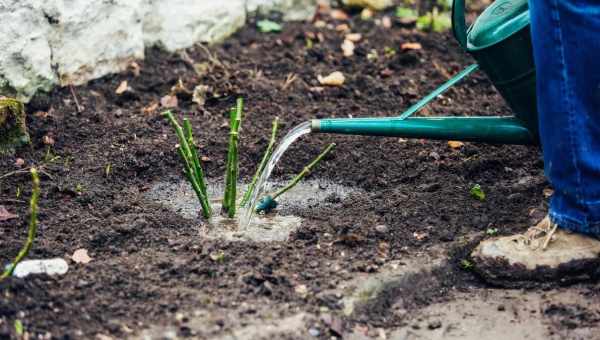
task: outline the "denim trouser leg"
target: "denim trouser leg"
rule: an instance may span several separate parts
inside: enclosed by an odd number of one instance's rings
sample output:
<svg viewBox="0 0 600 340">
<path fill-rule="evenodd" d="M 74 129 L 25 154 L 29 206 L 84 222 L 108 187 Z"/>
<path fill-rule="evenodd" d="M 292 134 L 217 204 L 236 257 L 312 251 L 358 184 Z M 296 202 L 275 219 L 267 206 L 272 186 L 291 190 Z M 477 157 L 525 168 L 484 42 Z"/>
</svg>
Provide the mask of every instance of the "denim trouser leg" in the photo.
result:
<svg viewBox="0 0 600 340">
<path fill-rule="evenodd" d="M 582 233 L 600 235 L 600 0 L 530 0 L 531 26 L 537 77 L 537 96 L 540 126 L 540 131 L 546 174 L 555 190 L 550 207 L 550 218 L 561 227 Z"/>
</svg>

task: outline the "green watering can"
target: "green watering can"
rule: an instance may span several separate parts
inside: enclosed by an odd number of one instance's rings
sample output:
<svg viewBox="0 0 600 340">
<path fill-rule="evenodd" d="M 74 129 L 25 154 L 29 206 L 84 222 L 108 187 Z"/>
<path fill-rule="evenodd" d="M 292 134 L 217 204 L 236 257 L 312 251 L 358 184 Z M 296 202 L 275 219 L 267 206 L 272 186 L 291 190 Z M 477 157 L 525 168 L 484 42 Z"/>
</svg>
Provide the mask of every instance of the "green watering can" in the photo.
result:
<svg viewBox="0 0 600 340">
<path fill-rule="evenodd" d="M 530 20 L 527 0 L 496 0 L 480 15 L 471 27 L 467 30 L 464 13 L 464 0 L 454 0 L 452 8 L 452 27 L 454 35 L 463 49 L 473 56 L 477 63 L 468 67 L 408 109 L 398 117 L 373 118 L 325 119 L 311 120 L 311 132 L 359 135 L 386 136 L 469 141 L 508 144 L 538 144 L 538 127 L 536 101 L 535 71 L 529 26 Z M 472 117 L 409 117 L 449 88 L 478 68 L 483 70 L 513 111 L 515 116 Z"/>
</svg>

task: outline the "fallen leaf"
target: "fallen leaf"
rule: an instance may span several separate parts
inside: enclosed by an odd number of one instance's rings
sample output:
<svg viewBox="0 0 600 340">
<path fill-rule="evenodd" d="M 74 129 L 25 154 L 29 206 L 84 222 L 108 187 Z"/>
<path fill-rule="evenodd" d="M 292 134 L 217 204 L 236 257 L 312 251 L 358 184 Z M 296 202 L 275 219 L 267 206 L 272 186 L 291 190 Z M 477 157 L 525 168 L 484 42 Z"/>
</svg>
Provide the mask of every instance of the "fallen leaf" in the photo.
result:
<svg viewBox="0 0 600 340">
<path fill-rule="evenodd" d="M 355 43 L 360 41 L 362 38 L 362 34 L 358 33 L 350 33 L 345 35 L 345 39 Z"/>
<path fill-rule="evenodd" d="M 318 77 L 318 80 L 321 85 L 332 86 L 341 86 L 343 85 L 345 81 L 345 77 L 342 72 L 336 71 L 323 78 L 320 74 Z"/>
<path fill-rule="evenodd" d="M 297 285 L 294 289 L 294 291 L 302 297 L 306 297 L 308 293 L 308 290 L 307 286 L 302 284 L 303 285 Z"/>
<path fill-rule="evenodd" d="M 401 48 L 403 50 L 418 50 L 422 49 L 422 45 L 420 43 L 416 42 L 409 42 L 401 44 Z"/>
<path fill-rule="evenodd" d="M 178 106 L 178 101 L 176 96 L 174 95 L 167 95 L 163 97 L 162 97 L 160 101 L 162 107 L 167 108 L 177 108 Z"/>
<path fill-rule="evenodd" d="M 206 101 L 206 95 L 209 90 L 209 86 L 205 85 L 198 85 L 194 88 L 192 98 L 192 102 L 196 103 L 199 106 L 204 106 Z"/>
<path fill-rule="evenodd" d="M 361 12 L 360 16 L 362 20 L 368 20 L 372 18 L 374 14 L 373 10 L 372 10 L 369 8 L 364 8 Z"/>
<path fill-rule="evenodd" d="M 339 32 L 344 32 L 350 30 L 350 27 L 346 24 L 340 24 L 335 27 L 335 30 Z"/>
<path fill-rule="evenodd" d="M 380 257 L 384 258 L 384 259 L 388 257 L 389 253 L 390 245 L 388 242 L 380 242 L 378 245 L 377 252 Z"/>
<path fill-rule="evenodd" d="M 141 68 L 137 62 L 134 61 L 129 64 L 129 68 L 130 68 L 132 72 L 135 77 L 139 76 L 141 72 Z"/>
<path fill-rule="evenodd" d="M 122 81 L 115 91 L 116 94 L 119 95 L 120 95 L 127 91 L 129 87 L 128 84 L 129 83 L 125 80 L 123 81 Z"/>
<path fill-rule="evenodd" d="M 88 253 L 87 249 L 82 248 L 77 250 L 76 250 L 71 257 L 72 260 L 76 263 L 84 264 L 88 264 L 92 260 Z"/>
<path fill-rule="evenodd" d="M 6 221 L 12 219 L 14 219 L 18 217 L 18 215 L 11 213 L 3 206 L 0 205 L 0 221 Z"/>
<path fill-rule="evenodd" d="M 212 159 L 206 156 L 202 156 L 201 159 L 203 162 L 210 162 L 211 160 Z"/>
<path fill-rule="evenodd" d="M 345 57 L 350 57 L 354 55 L 355 45 L 352 41 L 346 39 L 343 43 L 342 42 L 341 48 Z"/>
<path fill-rule="evenodd" d="M 390 17 L 388 16 L 384 16 L 382 19 L 382 25 L 384 28 L 388 28 L 388 29 L 392 27 L 392 22 Z"/>
<path fill-rule="evenodd" d="M 147 114 L 151 114 L 155 112 L 159 107 L 159 103 L 158 102 L 154 102 L 149 105 L 145 107 L 142 109 L 142 113 Z"/>
<path fill-rule="evenodd" d="M 458 141 L 448 141 L 448 146 L 453 149 L 458 149 L 465 145 L 463 144 L 465 143 Z"/>
<path fill-rule="evenodd" d="M 17 158 L 15 161 L 15 166 L 20 167 L 22 167 L 25 163 L 24 159 L 20 158 Z"/>
<path fill-rule="evenodd" d="M 349 18 L 348 14 L 344 11 L 339 9 L 335 9 L 330 12 L 330 17 L 335 20 L 348 20 Z"/>
<path fill-rule="evenodd" d="M 199 77 L 201 77 L 205 75 L 210 71 L 211 65 L 209 62 L 204 62 L 200 63 L 197 63 L 193 65 L 196 73 Z"/>
<path fill-rule="evenodd" d="M 48 135 L 44 135 L 42 139 L 42 142 L 46 145 L 54 145 L 55 143 L 54 139 Z"/>
<path fill-rule="evenodd" d="M 278 32 L 282 31 L 282 27 L 279 23 L 269 20 L 261 20 L 257 22 L 257 24 L 258 30 L 263 33 Z"/>
<path fill-rule="evenodd" d="M 45 111 L 36 111 L 34 114 L 35 117 L 43 119 L 47 118 L 49 115 L 49 113 Z"/>
<path fill-rule="evenodd" d="M 420 241 L 423 240 L 429 236 L 430 235 L 426 232 L 414 232 L 413 235 L 414 236 L 416 240 Z"/>
</svg>

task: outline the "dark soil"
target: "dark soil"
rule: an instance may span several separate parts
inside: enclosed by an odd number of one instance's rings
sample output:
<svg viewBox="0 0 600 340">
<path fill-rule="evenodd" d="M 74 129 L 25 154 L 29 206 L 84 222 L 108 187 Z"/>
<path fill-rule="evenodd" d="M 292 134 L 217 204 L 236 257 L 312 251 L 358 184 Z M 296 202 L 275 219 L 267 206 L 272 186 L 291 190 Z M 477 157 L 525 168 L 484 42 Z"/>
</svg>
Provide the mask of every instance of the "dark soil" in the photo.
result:
<svg viewBox="0 0 600 340">
<path fill-rule="evenodd" d="M 239 95 L 246 99 L 247 112 L 241 128 L 240 172 L 244 179 L 251 177 L 266 145 L 272 118 L 280 116 L 283 131 L 312 118 L 394 116 L 471 62 L 448 33 L 422 33 L 396 22 L 390 30 L 355 17 L 348 23 L 353 31 L 364 34 L 352 58 L 343 58 L 340 48 L 344 35 L 333 28 L 341 23 L 325 18 L 332 27 L 319 28 L 307 23 L 288 23 L 281 34 L 259 34 L 251 24 L 224 43 L 209 49 L 223 66 L 212 64 L 209 73 L 198 76 L 190 64 L 210 61 L 203 48 L 189 49 L 187 57 L 150 48 L 137 76 L 133 70 L 94 81 L 85 86 L 59 89 L 37 97 L 28 106 L 32 145 L 2 159 L 0 173 L 18 172 L 2 177 L 0 203 L 20 218 L 0 223 L 0 263 L 7 263 L 16 255 L 25 238 L 30 179 L 25 167 L 33 165 L 43 169 L 39 236 L 29 258 L 69 257 L 77 248 L 86 248 L 94 260 L 85 266 L 70 262 L 70 271 L 62 277 L 33 276 L 26 279 L 11 278 L 0 284 L 0 338 L 15 336 L 13 322 L 19 318 L 28 332 L 60 338 L 91 338 L 100 333 L 120 338 L 197 306 L 226 310 L 244 302 L 269 305 L 284 305 L 283 309 L 317 311 L 323 302 L 313 297 L 300 298 L 293 287 L 304 283 L 313 294 L 331 288 L 357 271 L 376 271 L 383 261 L 403 258 L 417 250 L 495 228 L 502 234 L 520 231 L 545 209 L 542 191 L 549 186 L 543 176 L 543 164 L 537 147 L 499 146 L 468 143 L 454 150 L 443 141 L 325 135 L 309 135 L 292 147 L 275 170 L 275 178 L 286 178 L 300 171 L 329 141 L 339 145 L 311 176 L 365 189 L 366 195 L 354 195 L 336 204 L 334 208 L 311 207 L 295 212 L 306 220 L 288 243 L 259 244 L 205 240 L 195 231 L 199 220 L 188 220 L 142 197 L 156 180 L 182 180 L 174 133 L 158 109 L 150 110 L 180 79 L 189 90 L 199 83 L 210 86 L 205 107 L 198 107 L 186 93 L 179 93 L 179 112 L 188 114 L 197 132 L 201 151 L 208 159 L 204 169 L 215 182 L 223 175 L 227 143 L 227 112 Z M 419 113 L 430 115 L 503 115 L 511 113 L 483 74 L 476 73 Z M 479 280 L 454 265 L 434 274 L 440 283 L 433 289 L 415 288 L 413 308 L 447 298 L 448 291 L 482 285 Z M 347 77 L 343 87 L 319 87 L 317 76 L 341 70 Z M 586 311 L 570 308 L 566 326 L 592 319 L 579 316 Z M 485 202 L 469 196 L 469 188 L 477 183 L 486 191 Z M 118 96 L 114 92 L 124 79 L 134 91 Z M 404 42 L 421 42 L 422 50 L 400 50 Z M 378 250 L 381 242 L 389 243 L 389 254 L 382 261 Z M 219 250 L 225 253 L 224 261 L 212 261 L 209 253 Z M 390 231 L 382 236 L 373 227 L 384 223 Z M 327 233 L 340 242 L 322 247 Z M 374 48 L 380 59 L 371 62 L 366 57 Z M 385 57 L 385 46 L 396 48 L 395 55 Z M 321 35 L 313 40 L 314 46 L 308 50 L 306 38 Z M 43 136 L 51 136 L 55 145 L 44 145 Z M 284 88 L 285 79 L 294 75 L 297 79 Z M 386 318 L 384 324 L 398 324 L 402 321 Z M 14 165 L 17 157 L 25 160 L 25 166 Z M 590 294 L 597 295 L 596 285 L 589 284 Z M 373 315 L 373 322 L 381 323 L 381 315 Z M 546 313 L 563 313 L 558 307 Z M 78 113 L 75 97 L 83 109 Z"/>
</svg>

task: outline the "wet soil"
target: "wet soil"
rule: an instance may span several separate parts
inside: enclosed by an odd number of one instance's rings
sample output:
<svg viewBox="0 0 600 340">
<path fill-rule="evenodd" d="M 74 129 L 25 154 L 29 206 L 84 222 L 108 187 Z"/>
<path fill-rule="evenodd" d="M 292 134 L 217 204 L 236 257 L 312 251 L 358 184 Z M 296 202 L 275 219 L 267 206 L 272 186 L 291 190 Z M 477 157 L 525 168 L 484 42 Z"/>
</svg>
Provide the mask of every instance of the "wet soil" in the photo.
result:
<svg viewBox="0 0 600 340">
<path fill-rule="evenodd" d="M 252 175 L 266 145 L 273 117 L 280 116 L 283 132 L 310 118 L 394 116 L 474 60 L 462 53 L 449 33 L 424 33 L 396 20 L 390 29 L 376 24 L 385 13 L 376 15 L 377 20 L 361 21 L 356 13 L 346 22 L 322 16 L 327 25 L 319 28 L 311 23 L 286 23 L 282 33 L 261 34 L 251 24 L 219 46 L 199 47 L 173 54 L 154 49 L 146 50 L 146 59 L 122 74 L 108 76 L 80 87 L 65 87 L 35 98 L 28 106 L 32 145 L 0 161 L 0 204 L 20 217 L 0 223 L 0 264 L 13 259 L 25 238 L 30 182 L 26 168 L 34 164 L 43 170 L 39 236 L 29 258 L 69 257 L 76 249 L 86 248 L 93 260 L 86 265 L 72 263 L 68 273 L 60 277 L 34 276 L 23 279 L 12 278 L 0 283 L 0 338 L 16 338 L 14 321 L 19 319 L 29 334 L 61 339 L 93 338 L 101 335 L 124 339 L 152 326 L 176 322 L 177 336 L 212 337 L 231 329 L 237 318 L 262 318 L 261 310 L 291 319 L 299 311 L 313 315 L 339 312 L 339 296 L 318 294 L 353 278 L 356 274 L 375 273 L 389 261 L 401 261 L 434 245 L 456 249 L 443 267 L 425 275 L 415 276 L 387 297 L 385 304 L 344 318 L 325 330 L 311 335 L 328 338 L 358 327 L 372 337 L 381 333 L 368 330 L 405 328 L 406 313 L 395 313 L 389 307 L 401 302 L 408 315 L 429 305 L 452 301 L 455 295 L 464 301 L 481 295 L 486 284 L 458 265 L 469 244 L 460 239 L 482 234 L 495 227 L 500 235 L 520 231 L 545 212 L 543 164 L 537 147 L 485 145 L 470 142 L 454 150 L 444 141 L 325 135 L 308 135 L 292 146 L 274 172 L 274 178 L 284 181 L 300 171 L 330 141 L 339 145 L 310 176 L 362 190 L 342 199 L 334 197 L 325 205 L 316 204 L 290 209 L 304 221 L 287 241 L 260 243 L 203 238 L 197 228 L 201 218 L 188 219 L 146 197 L 145 193 L 157 182 L 179 183 L 183 177 L 171 128 L 160 115 L 159 101 L 180 81 L 190 90 L 200 83 L 209 87 L 203 108 L 193 103 L 189 94 L 179 92 L 177 114 L 186 113 L 193 123 L 210 181 L 222 181 L 227 144 L 227 112 L 239 95 L 245 97 L 247 110 L 240 136 L 240 175 L 247 181 Z M 483 74 L 475 73 L 418 114 L 423 115 L 503 115 L 511 113 Z M 582 307 L 558 302 L 545 313 L 560 322 L 551 323 L 553 332 L 583 327 L 598 319 L 598 304 Z M 340 47 L 344 36 L 335 26 L 345 23 L 363 36 L 351 58 L 343 57 Z M 211 315 L 210 325 L 192 332 L 182 317 L 200 307 Z M 347 76 L 343 87 L 321 87 L 316 78 L 339 70 Z M 599 287 L 595 282 L 577 285 L 578 292 L 591 302 L 600 300 Z M 482 202 L 468 195 L 473 184 L 480 184 L 487 196 Z M 132 90 L 118 96 L 114 91 L 125 80 Z M 421 50 L 401 50 L 401 44 L 419 42 Z M 209 66 L 207 73 L 197 74 L 194 63 Z M 375 49 L 379 59 L 366 58 Z M 17 157 L 26 161 L 22 167 L 15 164 Z M 555 287 L 556 291 L 574 289 Z"/>
</svg>

